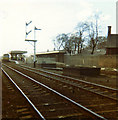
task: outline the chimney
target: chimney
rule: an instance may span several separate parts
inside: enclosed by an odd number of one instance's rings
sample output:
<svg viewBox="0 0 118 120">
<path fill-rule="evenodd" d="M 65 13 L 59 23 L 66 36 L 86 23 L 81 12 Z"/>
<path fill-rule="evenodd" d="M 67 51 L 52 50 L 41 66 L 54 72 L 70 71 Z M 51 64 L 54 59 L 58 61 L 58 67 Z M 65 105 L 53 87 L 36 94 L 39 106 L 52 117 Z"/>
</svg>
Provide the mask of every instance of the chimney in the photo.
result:
<svg viewBox="0 0 118 120">
<path fill-rule="evenodd" d="M 111 26 L 108 26 L 108 36 L 110 36 L 111 32 Z"/>
</svg>

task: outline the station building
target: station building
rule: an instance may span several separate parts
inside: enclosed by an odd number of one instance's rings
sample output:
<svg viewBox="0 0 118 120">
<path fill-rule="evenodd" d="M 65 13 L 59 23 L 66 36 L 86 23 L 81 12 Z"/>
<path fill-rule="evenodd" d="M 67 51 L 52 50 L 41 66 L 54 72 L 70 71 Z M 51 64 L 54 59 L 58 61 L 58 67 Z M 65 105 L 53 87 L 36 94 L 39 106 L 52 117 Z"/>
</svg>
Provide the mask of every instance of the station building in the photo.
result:
<svg viewBox="0 0 118 120">
<path fill-rule="evenodd" d="M 41 53 L 36 54 L 37 60 L 39 63 L 45 63 L 58 62 L 64 63 L 64 54 L 66 54 L 66 52 L 61 50 L 62 51 L 53 51 Z"/>
</svg>

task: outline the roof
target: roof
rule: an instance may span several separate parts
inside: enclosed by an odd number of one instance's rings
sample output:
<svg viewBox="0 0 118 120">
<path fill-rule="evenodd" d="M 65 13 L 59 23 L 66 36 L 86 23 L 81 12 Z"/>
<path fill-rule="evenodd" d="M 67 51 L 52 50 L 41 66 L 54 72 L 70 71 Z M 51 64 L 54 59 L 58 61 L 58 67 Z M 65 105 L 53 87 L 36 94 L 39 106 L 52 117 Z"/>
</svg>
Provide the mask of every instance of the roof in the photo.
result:
<svg viewBox="0 0 118 120">
<path fill-rule="evenodd" d="M 19 51 L 15 50 L 17 51 L 11 51 L 8 53 L 13 54 L 23 54 L 28 52 L 26 51 Z"/>
<path fill-rule="evenodd" d="M 49 52 L 39 53 L 35 55 L 41 55 L 54 54 L 60 54 L 58 53 L 63 54 L 67 53 L 64 51 L 63 51 L 51 51 Z"/>
<path fill-rule="evenodd" d="M 110 36 L 114 36 L 118 37 L 118 34 L 110 34 Z"/>
</svg>

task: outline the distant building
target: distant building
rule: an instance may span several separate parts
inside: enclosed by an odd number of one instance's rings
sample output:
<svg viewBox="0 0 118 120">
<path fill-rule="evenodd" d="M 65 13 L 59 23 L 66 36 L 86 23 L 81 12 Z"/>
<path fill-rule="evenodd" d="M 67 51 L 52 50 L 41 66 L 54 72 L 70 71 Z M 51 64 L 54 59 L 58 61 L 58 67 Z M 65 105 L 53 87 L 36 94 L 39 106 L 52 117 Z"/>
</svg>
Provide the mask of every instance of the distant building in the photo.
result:
<svg viewBox="0 0 118 120">
<path fill-rule="evenodd" d="M 111 34 L 111 26 L 108 26 L 108 34 L 106 48 L 106 55 L 114 55 L 118 54 L 118 34 Z"/>
</svg>

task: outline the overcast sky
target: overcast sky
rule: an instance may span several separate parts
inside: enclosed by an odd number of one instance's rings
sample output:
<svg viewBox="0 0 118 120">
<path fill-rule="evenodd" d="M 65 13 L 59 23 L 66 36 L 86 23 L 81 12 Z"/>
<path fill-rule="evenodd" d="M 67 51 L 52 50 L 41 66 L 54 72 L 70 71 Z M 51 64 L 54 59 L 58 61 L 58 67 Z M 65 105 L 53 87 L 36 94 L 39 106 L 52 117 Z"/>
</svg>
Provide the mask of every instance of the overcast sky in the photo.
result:
<svg viewBox="0 0 118 120">
<path fill-rule="evenodd" d="M 29 34 L 28 39 L 34 39 L 34 34 L 33 30 L 34 26 L 43 30 L 37 31 L 36 32 L 37 45 L 36 49 L 37 53 L 40 52 L 47 51 L 48 48 L 50 51 L 54 49 L 54 46 L 52 41 L 58 34 L 63 33 L 68 33 L 73 31 L 76 26 L 78 22 L 86 20 L 88 17 L 92 15 L 95 11 L 103 13 L 102 14 L 102 19 L 101 17 L 102 22 L 101 22 L 105 31 L 104 35 L 108 34 L 107 33 L 107 26 L 110 25 L 112 26 L 112 33 L 116 33 L 116 1 L 118 0 L 0 0 L 0 56 L 5 53 L 7 53 L 12 50 L 24 50 L 28 51 L 28 55 L 33 53 L 33 46 L 27 42 L 25 40 L 25 24 L 32 20 L 32 22 L 27 28 L 27 32 L 31 30 L 33 31 Z"/>
</svg>

